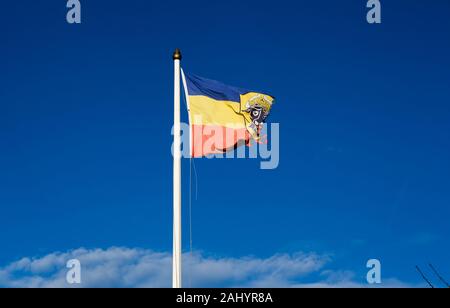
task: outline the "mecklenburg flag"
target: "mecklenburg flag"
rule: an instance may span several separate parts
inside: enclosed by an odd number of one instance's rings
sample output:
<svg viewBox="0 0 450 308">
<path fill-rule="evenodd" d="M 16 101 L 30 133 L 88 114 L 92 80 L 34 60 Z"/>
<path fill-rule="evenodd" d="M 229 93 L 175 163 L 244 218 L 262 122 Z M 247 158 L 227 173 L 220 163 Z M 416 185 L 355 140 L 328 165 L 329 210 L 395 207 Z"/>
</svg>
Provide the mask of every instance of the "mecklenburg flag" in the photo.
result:
<svg viewBox="0 0 450 308">
<path fill-rule="evenodd" d="M 252 138 L 259 143 L 260 137 L 260 133 L 262 126 L 269 114 L 274 98 L 269 95 L 228 86 L 220 82 L 192 75 L 184 74 L 184 83 L 187 96 L 189 115 L 191 139 L 191 150 L 192 157 L 201 157 L 213 154 L 224 153 L 228 151 L 233 150 L 242 145 L 249 145 Z"/>
</svg>

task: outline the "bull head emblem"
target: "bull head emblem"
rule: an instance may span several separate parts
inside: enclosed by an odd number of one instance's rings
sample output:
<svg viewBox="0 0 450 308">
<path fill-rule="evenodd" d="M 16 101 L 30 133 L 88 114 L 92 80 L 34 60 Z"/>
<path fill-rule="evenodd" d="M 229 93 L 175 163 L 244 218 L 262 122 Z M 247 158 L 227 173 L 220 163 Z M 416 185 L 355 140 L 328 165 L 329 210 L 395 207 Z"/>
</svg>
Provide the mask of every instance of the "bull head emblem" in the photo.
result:
<svg viewBox="0 0 450 308">
<path fill-rule="evenodd" d="M 252 122 L 256 128 L 257 132 L 265 121 L 269 113 L 272 103 L 265 95 L 259 94 L 249 100 L 246 104 L 246 109 L 244 112 L 248 113 Z"/>
</svg>

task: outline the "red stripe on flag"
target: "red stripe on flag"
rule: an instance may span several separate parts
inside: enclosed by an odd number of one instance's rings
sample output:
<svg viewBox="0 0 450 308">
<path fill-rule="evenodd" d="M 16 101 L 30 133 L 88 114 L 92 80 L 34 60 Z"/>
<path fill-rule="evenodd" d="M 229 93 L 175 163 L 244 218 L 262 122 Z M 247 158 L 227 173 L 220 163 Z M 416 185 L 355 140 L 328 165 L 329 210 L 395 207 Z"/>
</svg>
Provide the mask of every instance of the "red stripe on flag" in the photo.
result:
<svg viewBox="0 0 450 308">
<path fill-rule="evenodd" d="M 245 127 L 238 129 L 214 125 L 191 125 L 192 143 L 192 157 L 201 157 L 213 154 L 223 153 L 234 149 L 242 143 L 245 144 L 250 140 L 250 135 Z"/>
</svg>

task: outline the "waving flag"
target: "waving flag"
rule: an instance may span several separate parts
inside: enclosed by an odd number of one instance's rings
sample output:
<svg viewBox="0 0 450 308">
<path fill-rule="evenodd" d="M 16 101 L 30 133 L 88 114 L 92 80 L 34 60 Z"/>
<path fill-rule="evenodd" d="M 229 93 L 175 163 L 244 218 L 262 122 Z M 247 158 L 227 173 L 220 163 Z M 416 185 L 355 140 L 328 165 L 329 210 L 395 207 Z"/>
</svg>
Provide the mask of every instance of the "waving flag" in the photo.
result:
<svg viewBox="0 0 450 308">
<path fill-rule="evenodd" d="M 223 153 L 232 150 L 242 145 L 248 145 L 252 138 L 258 142 L 260 139 L 260 133 L 262 126 L 269 114 L 274 98 L 269 95 L 229 86 L 217 81 L 212 80 L 192 75 L 183 74 L 183 78 L 188 104 L 191 133 L 191 150 L 192 157 L 202 157 L 212 154 Z"/>
</svg>

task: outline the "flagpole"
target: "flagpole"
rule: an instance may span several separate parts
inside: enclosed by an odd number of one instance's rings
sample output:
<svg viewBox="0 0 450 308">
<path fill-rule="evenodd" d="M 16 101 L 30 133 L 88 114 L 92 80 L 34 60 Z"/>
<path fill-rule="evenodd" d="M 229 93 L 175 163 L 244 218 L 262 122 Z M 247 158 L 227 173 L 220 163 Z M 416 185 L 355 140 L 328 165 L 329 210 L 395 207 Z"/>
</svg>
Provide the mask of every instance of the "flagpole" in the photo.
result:
<svg viewBox="0 0 450 308">
<path fill-rule="evenodd" d="M 173 279 L 172 283 L 174 288 L 182 288 L 182 259 L 181 261 L 182 253 L 182 247 L 181 243 L 182 239 L 181 224 L 181 153 L 180 120 L 180 64 L 182 56 L 180 50 L 176 49 L 173 55 L 174 65 L 174 128 L 173 132 L 174 136 L 173 161 Z"/>
</svg>

